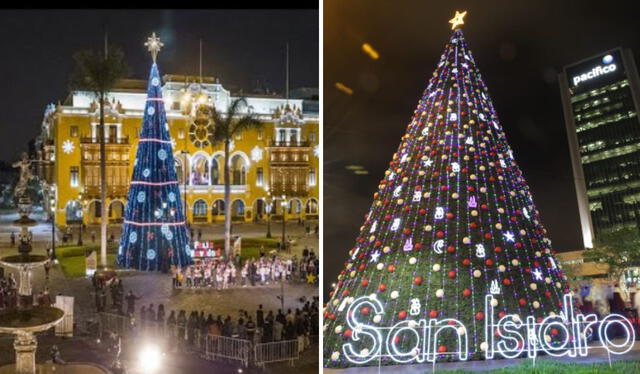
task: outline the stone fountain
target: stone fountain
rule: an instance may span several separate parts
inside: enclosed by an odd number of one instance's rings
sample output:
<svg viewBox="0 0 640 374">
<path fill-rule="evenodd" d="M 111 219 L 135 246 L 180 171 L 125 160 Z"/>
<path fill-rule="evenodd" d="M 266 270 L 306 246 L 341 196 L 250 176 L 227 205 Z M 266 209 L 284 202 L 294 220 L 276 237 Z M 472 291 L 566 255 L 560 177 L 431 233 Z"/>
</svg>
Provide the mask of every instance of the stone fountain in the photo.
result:
<svg viewBox="0 0 640 374">
<path fill-rule="evenodd" d="M 47 256 L 31 254 L 32 248 L 32 235 L 28 227 L 36 225 L 36 221 L 30 218 L 32 203 L 26 192 L 27 182 L 33 178 L 29 170 L 30 162 L 24 153 L 22 160 L 13 165 L 21 168 L 20 179 L 16 188 L 16 196 L 18 200 L 18 212 L 20 217 L 12 223 L 20 228 L 18 254 L 0 258 L 0 265 L 17 270 L 19 277 L 17 304 L 15 307 L 0 313 L 0 333 L 15 334 L 14 347 L 16 354 L 15 374 L 29 374 L 36 373 L 35 355 L 37 344 L 35 333 L 45 331 L 59 323 L 64 318 L 64 311 L 55 307 L 33 305 L 32 279 L 32 270 L 45 264 Z"/>
</svg>

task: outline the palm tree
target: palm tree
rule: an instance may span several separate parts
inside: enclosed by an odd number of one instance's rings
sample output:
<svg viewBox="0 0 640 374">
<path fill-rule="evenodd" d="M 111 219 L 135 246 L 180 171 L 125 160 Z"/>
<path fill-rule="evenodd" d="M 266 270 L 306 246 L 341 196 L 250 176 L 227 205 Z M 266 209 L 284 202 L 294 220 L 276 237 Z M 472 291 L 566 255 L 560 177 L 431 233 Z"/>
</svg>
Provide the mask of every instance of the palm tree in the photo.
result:
<svg viewBox="0 0 640 374">
<path fill-rule="evenodd" d="M 255 118 L 255 115 L 249 111 L 243 112 L 247 105 L 246 98 L 237 98 L 230 103 L 225 114 L 218 111 L 214 108 L 210 111 L 210 117 L 215 127 L 213 139 L 215 143 L 224 143 L 224 184 L 225 224 L 224 228 L 225 236 L 225 253 L 228 258 L 231 253 L 231 203 L 230 192 L 231 188 L 229 159 L 230 149 L 230 144 L 234 137 L 246 131 L 259 129 L 263 126 L 262 122 Z"/>
<path fill-rule="evenodd" d="M 100 120 L 98 128 L 98 132 L 100 159 L 100 178 L 101 184 L 100 188 L 101 200 L 101 267 L 107 267 L 107 229 L 108 217 L 106 199 L 107 189 L 106 166 L 105 134 L 104 127 L 104 105 L 107 99 L 107 94 L 119 80 L 125 76 L 128 69 L 125 60 L 124 54 L 121 49 L 111 46 L 103 52 L 91 50 L 83 50 L 74 54 L 75 67 L 72 79 L 72 89 L 90 91 L 99 102 Z"/>
</svg>

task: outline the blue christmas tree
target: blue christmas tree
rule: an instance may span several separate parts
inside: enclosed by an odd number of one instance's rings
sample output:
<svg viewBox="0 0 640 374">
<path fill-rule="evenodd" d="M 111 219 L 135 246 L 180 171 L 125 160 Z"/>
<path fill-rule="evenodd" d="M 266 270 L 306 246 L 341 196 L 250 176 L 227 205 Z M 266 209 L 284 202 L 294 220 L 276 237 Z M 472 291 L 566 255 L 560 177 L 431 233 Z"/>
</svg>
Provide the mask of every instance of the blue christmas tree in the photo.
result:
<svg viewBox="0 0 640 374">
<path fill-rule="evenodd" d="M 149 50 L 153 53 L 154 59 L 150 74 L 143 120 L 125 214 L 125 220 L 118 253 L 117 261 L 120 266 L 148 271 L 167 271 L 171 265 L 182 267 L 191 263 L 189 240 L 187 233 L 175 166 L 171 141 L 162 97 L 160 76 L 155 60 L 155 54 L 150 45 Z M 162 45 L 154 36 L 157 50 Z"/>
</svg>

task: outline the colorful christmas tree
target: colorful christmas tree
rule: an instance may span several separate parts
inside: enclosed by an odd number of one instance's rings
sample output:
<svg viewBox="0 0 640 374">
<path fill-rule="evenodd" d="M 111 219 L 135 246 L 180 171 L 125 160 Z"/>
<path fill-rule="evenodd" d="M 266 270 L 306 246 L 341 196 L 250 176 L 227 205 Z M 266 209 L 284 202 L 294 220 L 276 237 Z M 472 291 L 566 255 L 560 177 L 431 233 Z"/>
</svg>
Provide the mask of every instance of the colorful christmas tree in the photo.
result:
<svg viewBox="0 0 640 374">
<path fill-rule="evenodd" d="M 480 359 L 487 348 L 487 335 L 504 333 L 490 328 L 485 332 L 485 319 L 497 320 L 509 314 L 518 314 L 522 321 L 528 317 L 539 323 L 546 317 L 561 314 L 565 295 L 569 290 L 564 276 L 556 261 L 527 184 L 515 160 L 484 83 L 461 30 L 455 28 L 385 175 L 373 196 L 373 203 L 326 306 L 324 313 L 324 366 L 329 367 L 345 367 L 357 364 L 371 365 L 425 361 L 424 350 L 432 346 L 441 354 L 428 360 L 447 358 Z M 456 329 L 432 336 L 429 347 L 416 341 L 427 338 L 412 332 L 411 328 L 432 320 L 440 320 Z M 544 338 L 549 345 L 565 330 L 545 333 Z M 515 339 L 502 346 L 504 352 L 517 351 Z M 488 302 L 496 315 L 485 315 Z M 466 336 L 466 345 L 457 345 L 463 340 L 458 333 Z"/>
<path fill-rule="evenodd" d="M 153 63 L 150 74 L 143 120 L 125 214 L 125 219 L 117 259 L 118 264 L 124 267 L 148 271 L 168 271 L 171 265 L 182 267 L 191 263 L 191 254 L 175 166 L 171 139 L 168 130 L 168 126 L 161 89 L 161 79 L 155 60 L 155 56 L 162 45 L 154 35 L 147 44 L 153 55 Z"/>
</svg>

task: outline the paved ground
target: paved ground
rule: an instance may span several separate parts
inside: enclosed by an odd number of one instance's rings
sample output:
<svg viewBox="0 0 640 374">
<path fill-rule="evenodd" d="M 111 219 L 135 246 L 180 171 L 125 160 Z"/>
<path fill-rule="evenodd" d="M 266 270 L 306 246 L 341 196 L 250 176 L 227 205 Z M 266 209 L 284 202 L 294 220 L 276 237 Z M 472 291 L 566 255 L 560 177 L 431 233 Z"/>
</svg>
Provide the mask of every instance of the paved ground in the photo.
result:
<svg viewBox="0 0 640 374">
<path fill-rule="evenodd" d="M 277 297 L 282 292 L 279 284 L 224 290 L 173 290 L 169 276 L 164 274 L 132 272 L 121 274 L 126 292 L 131 289 L 141 298 L 136 304 L 136 309 L 143 305 L 164 303 L 167 314 L 171 309 L 202 310 L 206 313 L 237 316 L 238 309 L 255 310 L 258 304 L 263 304 L 265 310 L 277 310 L 280 306 L 280 301 Z M 49 287 L 52 295 L 60 294 L 75 296 L 74 317 L 79 331 L 83 331 L 87 321 L 94 317 L 95 305 L 90 281 L 85 279 L 67 279 L 58 266 L 54 266 L 50 274 Z M 51 344 L 59 344 L 64 359 L 86 361 L 90 356 L 95 362 L 104 363 L 100 354 L 105 349 L 87 337 L 64 340 L 52 337 L 46 337 L 42 339 L 39 357 L 45 358 Z M 216 372 L 236 372 L 237 367 L 230 365 L 216 364 L 189 356 L 183 357 L 171 357 L 171 367 L 167 367 L 166 373 L 192 373 L 209 371 L 215 366 Z M 302 306 L 301 298 L 311 298 L 318 295 L 318 286 L 299 282 L 284 284 L 285 308 L 296 308 Z M 305 245 L 316 250 L 318 246 L 318 237 L 314 235 L 307 236 L 304 231 L 304 227 L 293 223 L 287 223 L 287 234 L 295 238 L 293 253 L 300 255 Z M 0 214 L 0 257 L 15 253 L 16 249 L 10 247 L 9 235 L 11 231 L 19 232 L 9 224 L 18 215 L 5 212 Z M 43 254 L 51 239 L 51 228 L 49 224 L 42 223 L 32 228 L 34 236 L 34 253 Z M 317 344 L 304 354 L 296 367 L 296 372 L 317 372 L 318 362 L 318 348 Z M 263 224 L 248 224 L 235 226 L 235 233 L 248 237 L 264 236 L 266 229 Z M 13 350 L 9 339 L 0 339 L 0 366 L 13 360 Z M 216 239 L 222 237 L 222 229 L 217 225 L 202 227 L 203 239 Z M 39 269 L 33 272 L 34 294 L 42 290 L 45 284 L 44 269 Z M 90 242 L 90 234 L 85 239 L 85 243 Z M 39 214 L 35 213 L 31 217 L 38 218 Z M 274 226 L 272 233 L 276 233 Z"/>
</svg>

